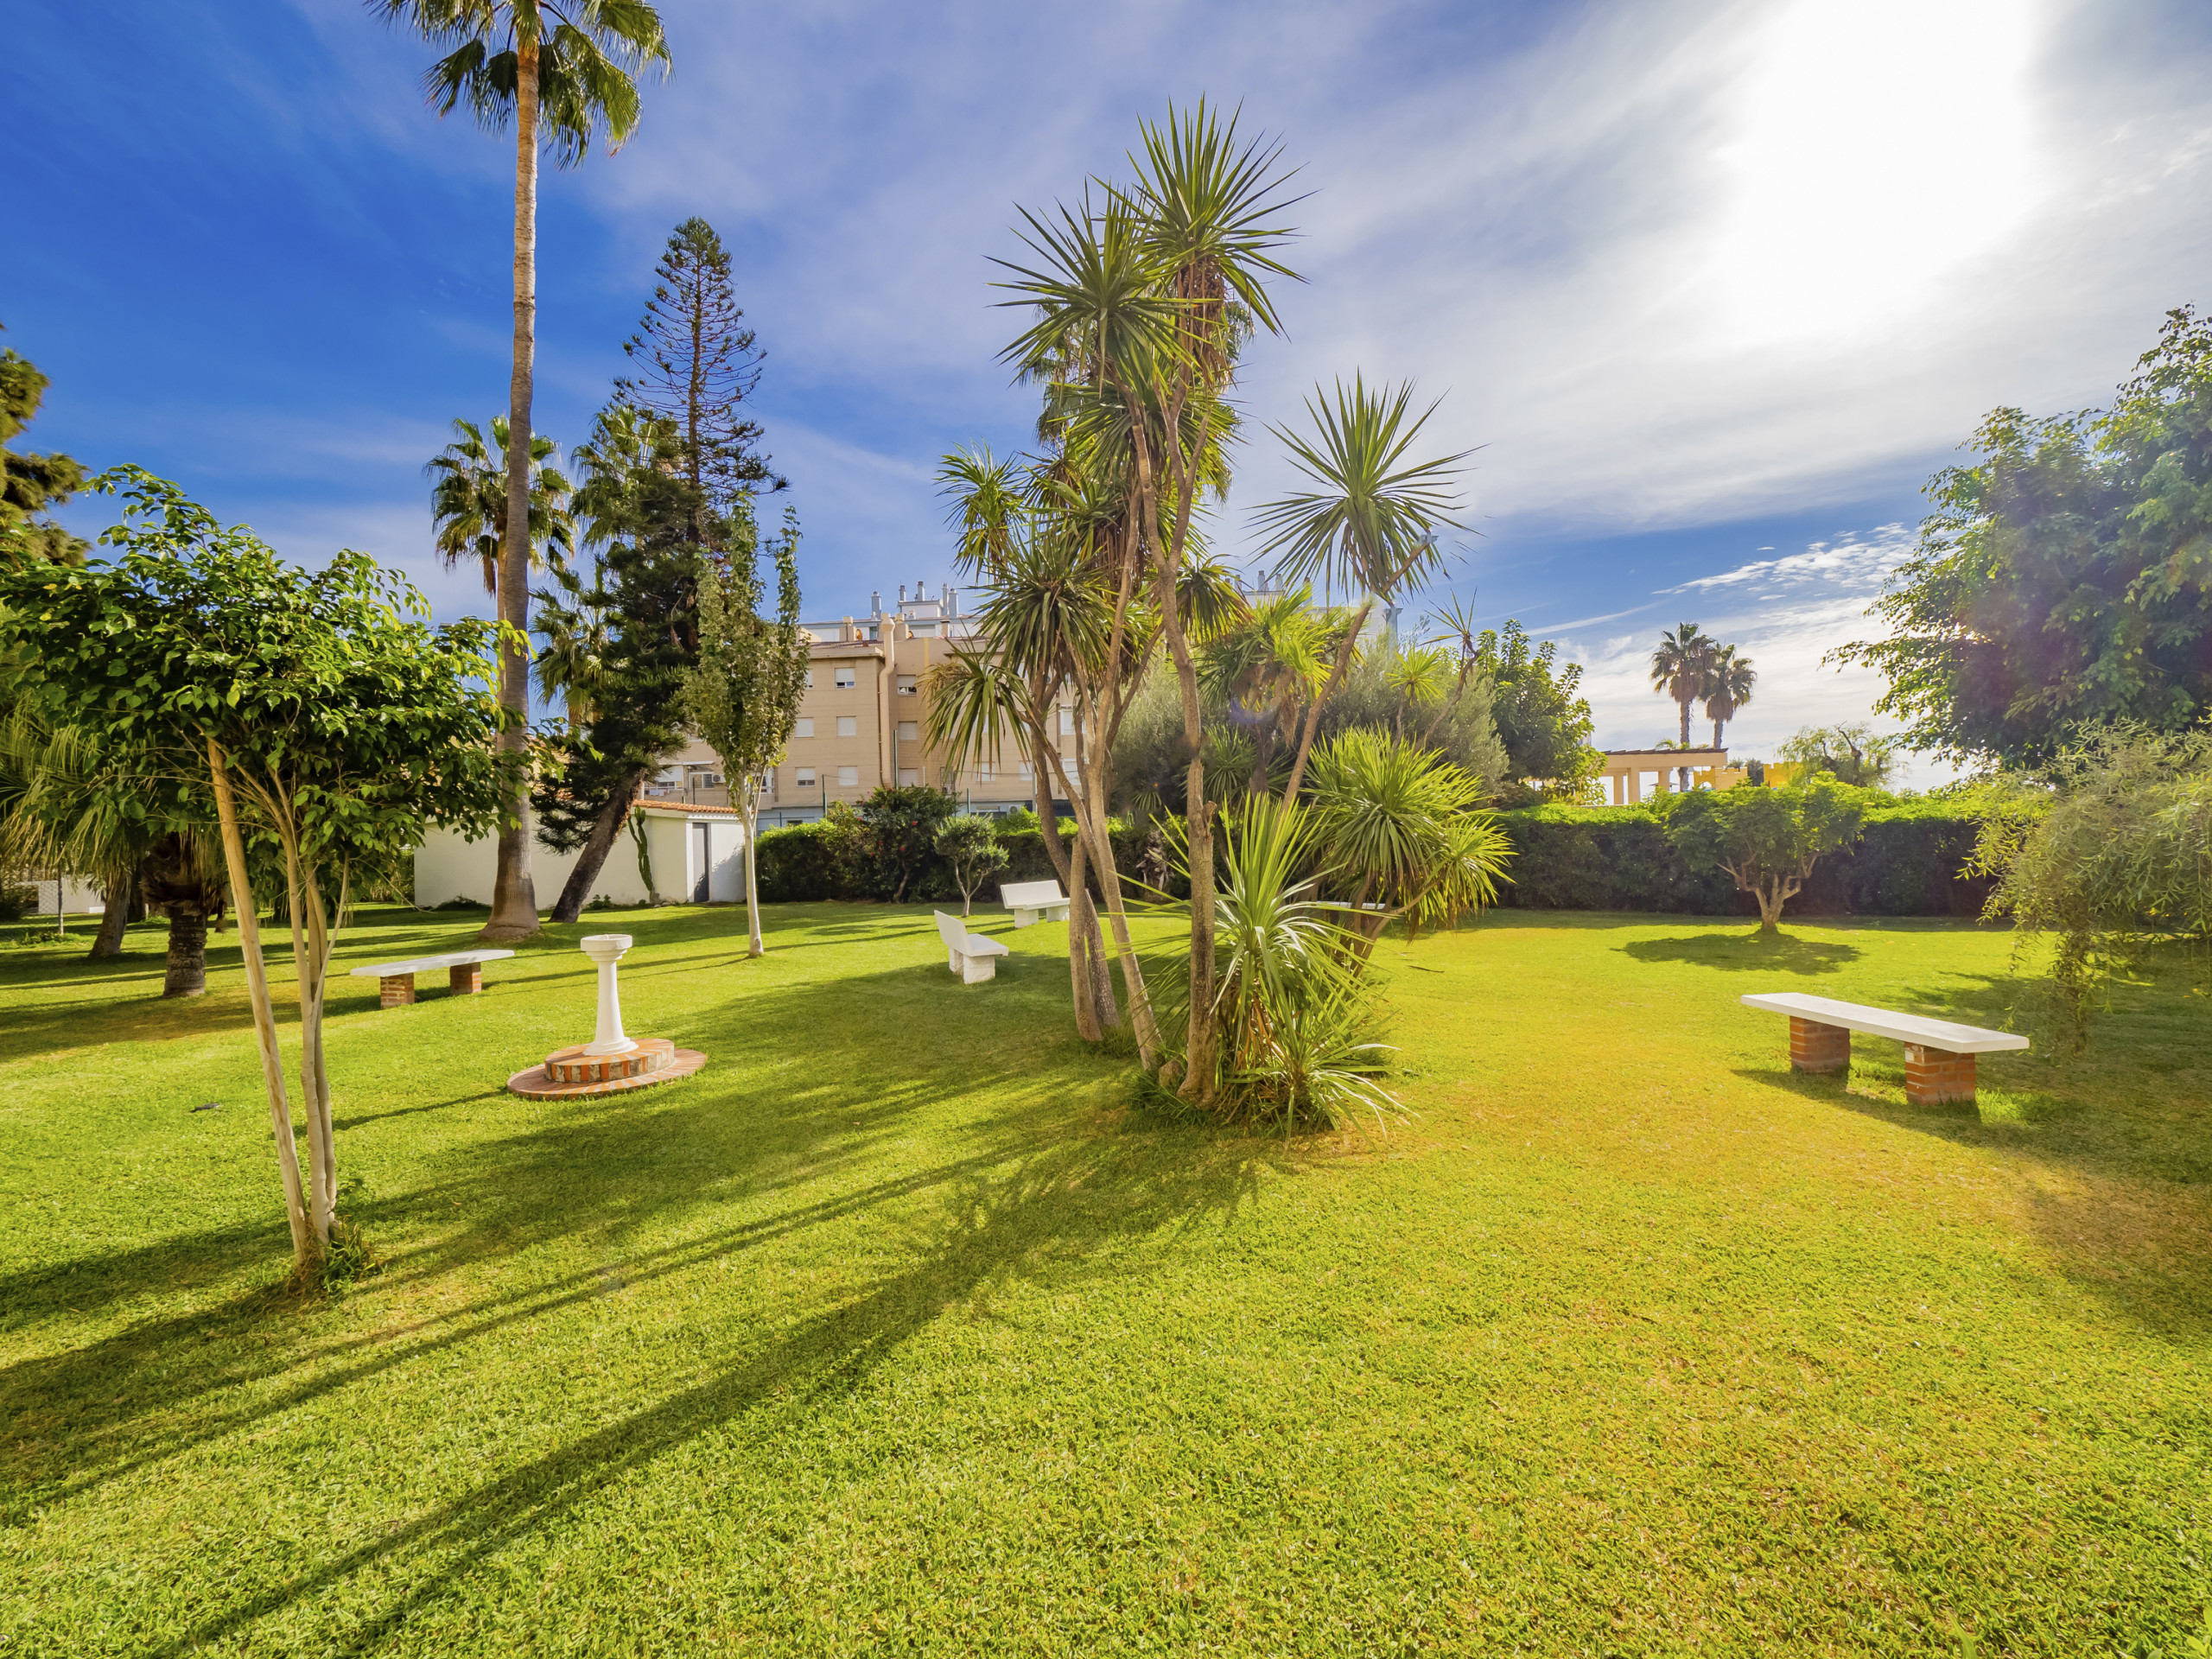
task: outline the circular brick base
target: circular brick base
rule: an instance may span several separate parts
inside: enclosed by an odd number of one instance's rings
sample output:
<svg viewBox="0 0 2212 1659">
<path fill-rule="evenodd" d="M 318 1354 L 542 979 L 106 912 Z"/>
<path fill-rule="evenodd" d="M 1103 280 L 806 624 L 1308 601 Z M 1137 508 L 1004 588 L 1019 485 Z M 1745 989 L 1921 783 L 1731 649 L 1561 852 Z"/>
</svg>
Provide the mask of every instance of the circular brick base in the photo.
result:
<svg viewBox="0 0 2212 1659">
<path fill-rule="evenodd" d="M 543 1064 L 511 1076 L 506 1085 L 510 1091 L 531 1099 L 560 1099 L 611 1094 L 690 1077 L 703 1066 L 707 1058 L 701 1052 L 678 1049 L 668 1039 L 639 1039 L 635 1049 L 620 1055 L 592 1056 L 585 1054 L 582 1044 L 556 1052 Z"/>
</svg>

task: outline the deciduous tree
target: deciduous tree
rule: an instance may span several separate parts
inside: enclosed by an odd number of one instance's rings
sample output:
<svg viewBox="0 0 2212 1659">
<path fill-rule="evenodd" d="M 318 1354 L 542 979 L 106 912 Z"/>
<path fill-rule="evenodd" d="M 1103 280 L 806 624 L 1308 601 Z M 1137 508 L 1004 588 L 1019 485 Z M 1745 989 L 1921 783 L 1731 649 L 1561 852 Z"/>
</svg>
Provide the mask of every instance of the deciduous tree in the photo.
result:
<svg viewBox="0 0 2212 1659">
<path fill-rule="evenodd" d="M 1701 790 L 1678 794 L 1668 809 L 1664 833 L 1690 868 L 1703 870 L 1718 868 L 1731 875 L 1738 890 L 1753 894 L 1759 905 L 1762 932 L 1777 929 L 1783 905 L 1802 887 L 1820 858 L 1859 840 L 1866 808 L 1859 792 L 1823 777 L 1803 788 L 1740 788 L 1721 791 Z"/>
<path fill-rule="evenodd" d="M 1923 522 L 1916 556 L 1898 569 L 1872 612 L 1890 625 L 1885 637 L 1846 645 L 1833 658 L 1878 668 L 1889 683 L 1876 709 L 1907 721 L 1906 744 L 1968 762 L 2033 767 L 2063 753 L 2079 731 L 2119 719 L 2169 734 L 2186 730 L 2212 709 L 2212 323 L 2183 308 L 2170 313 L 2159 339 L 2108 409 L 2037 420 L 2012 407 L 1993 410 L 1974 435 L 1976 460 L 1941 472 L 1927 487 L 1936 510 Z"/>
<path fill-rule="evenodd" d="M 77 570 L 47 567 L 0 575 L 0 655 L 22 709 L 48 724 L 79 721 L 140 757 L 147 773 L 212 793 L 239 932 L 297 1267 L 311 1270 L 327 1250 L 336 1196 L 335 1149 L 321 1027 L 331 930 L 345 909 L 352 869 L 418 845 L 433 820 L 480 834 L 491 827 L 507 788 L 495 740 L 506 716 L 488 685 L 495 627 L 475 620 L 431 628 L 425 601 L 404 578 L 351 551 L 314 575 L 285 563 L 243 528 L 226 528 L 172 485 L 137 468 L 120 468 L 95 482 L 124 495 L 125 518 L 102 536 L 118 556 Z M 300 985 L 302 1090 L 310 1162 L 303 1185 L 258 932 L 256 869 L 279 871 Z"/>
</svg>

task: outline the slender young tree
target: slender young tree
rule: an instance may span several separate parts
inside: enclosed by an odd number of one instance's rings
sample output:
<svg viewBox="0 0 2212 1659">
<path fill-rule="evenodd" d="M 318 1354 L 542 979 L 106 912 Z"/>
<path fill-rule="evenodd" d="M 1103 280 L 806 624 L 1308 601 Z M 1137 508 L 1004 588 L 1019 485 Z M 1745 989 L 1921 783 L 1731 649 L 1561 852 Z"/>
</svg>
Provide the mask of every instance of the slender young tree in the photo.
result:
<svg viewBox="0 0 2212 1659">
<path fill-rule="evenodd" d="M 766 954 L 758 896 L 756 851 L 759 803 L 764 773 L 782 757 L 795 727 L 810 656 L 809 642 L 800 628 L 800 595 L 796 559 L 799 534 L 796 512 L 786 508 L 784 534 L 770 544 L 778 570 L 778 613 L 772 623 L 759 614 L 763 593 L 757 571 L 748 561 L 708 562 L 698 588 L 698 663 L 683 678 L 683 707 L 690 725 L 720 757 L 745 819 L 748 956 Z"/>
<path fill-rule="evenodd" d="M 372 14 L 412 29 L 445 53 L 424 77 L 429 98 L 442 117 L 464 101 L 482 126 L 498 131 L 512 124 L 517 148 L 513 201 L 513 337 L 508 421 L 512 432 L 531 434 L 536 306 L 536 228 L 538 159 L 541 146 L 550 149 L 557 168 L 578 163 L 598 138 L 614 149 L 634 130 L 640 106 L 635 76 L 649 62 L 668 67 L 670 57 L 657 11 L 646 0 L 366 0 Z M 529 445 L 507 445 L 507 486 L 499 619 L 505 625 L 500 667 L 500 696 L 513 718 L 502 737 L 516 783 L 500 827 L 492 913 L 480 936 L 491 943 L 529 937 L 539 927 L 530 865 L 531 803 L 524 784 L 531 653 L 528 646 Z"/>
<path fill-rule="evenodd" d="M 783 491 L 788 481 L 771 470 L 770 457 L 756 452 L 765 429 L 743 408 L 758 383 L 766 359 L 734 297 L 730 257 L 711 225 L 696 215 L 676 228 L 656 270 L 656 287 L 636 333 L 623 346 L 635 371 L 615 382 L 616 398 L 674 421 L 683 441 L 683 468 L 702 504 L 693 539 L 703 543 L 710 518 L 734 513 L 739 497 Z"/>
</svg>

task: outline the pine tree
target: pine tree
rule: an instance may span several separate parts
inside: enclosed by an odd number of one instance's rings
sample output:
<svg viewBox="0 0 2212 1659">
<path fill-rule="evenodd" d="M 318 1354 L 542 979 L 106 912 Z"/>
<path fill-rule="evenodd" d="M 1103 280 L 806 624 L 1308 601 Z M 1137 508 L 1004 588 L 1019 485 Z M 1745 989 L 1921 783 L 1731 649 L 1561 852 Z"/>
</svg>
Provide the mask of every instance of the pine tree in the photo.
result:
<svg viewBox="0 0 2212 1659">
<path fill-rule="evenodd" d="M 683 445 L 682 469 L 702 505 L 695 517 L 693 541 L 708 545 L 714 518 L 731 515 L 740 497 L 783 491 L 789 481 L 772 471 L 768 456 L 755 452 L 765 430 L 745 413 L 744 404 L 757 385 L 766 359 L 734 296 L 730 257 L 709 223 L 695 216 L 677 227 L 658 264 L 655 291 L 634 335 L 624 346 L 638 372 L 616 382 L 617 398 L 674 421 Z"/>
<path fill-rule="evenodd" d="M 0 487 L 0 566 L 41 562 L 82 564 L 88 544 L 43 515 L 53 505 L 66 503 L 84 483 L 81 466 L 66 454 L 16 454 L 5 448 L 36 415 L 50 380 L 32 364 L 10 349 L 0 353 L 0 465 L 4 465 L 4 487 Z"/>
</svg>

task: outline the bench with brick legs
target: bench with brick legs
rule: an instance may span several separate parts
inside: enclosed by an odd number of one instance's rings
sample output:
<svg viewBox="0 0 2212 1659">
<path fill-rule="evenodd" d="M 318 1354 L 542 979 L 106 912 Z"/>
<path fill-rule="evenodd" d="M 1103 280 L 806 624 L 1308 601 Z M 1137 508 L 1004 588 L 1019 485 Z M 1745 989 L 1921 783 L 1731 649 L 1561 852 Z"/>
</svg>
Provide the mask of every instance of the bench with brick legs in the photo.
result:
<svg viewBox="0 0 2212 1659">
<path fill-rule="evenodd" d="M 1021 929 L 1041 920 L 1065 921 L 1069 914 L 1069 899 L 1063 894 L 1057 881 L 1043 880 L 1032 882 L 1004 884 L 1001 888 L 1001 903 L 1013 912 L 1015 927 Z"/>
<path fill-rule="evenodd" d="M 1919 1106 L 1953 1101 L 1974 1102 L 1976 1092 L 1976 1054 L 2024 1050 L 2031 1046 L 2026 1037 L 1803 994 L 1746 995 L 1740 999 L 1746 1006 L 1789 1015 L 1791 1069 L 1813 1073 L 1842 1072 L 1849 1069 L 1851 1033 L 1855 1031 L 1898 1040 L 1906 1046 L 1908 1102 Z"/>
<path fill-rule="evenodd" d="M 947 948 L 949 969 L 961 976 L 963 984 L 976 984 L 995 978 L 995 958 L 1010 954 L 1007 945 L 998 940 L 968 932 L 960 919 L 941 911 L 933 912 L 941 938 Z"/>
<path fill-rule="evenodd" d="M 453 995 L 474 995 L 482 990 L 481 963 L 514 956 L 512 950 L 489 949 L 447 954 L 401 962 L 363 966 L 350 970 L 351 976 L 374 977 L 379 981 L 380 1007 L 385 1008 L 412 1004 L 416 1001 L 415 975 L 443 968 L 449 969 L 449 988 Z"/>
</svg>

